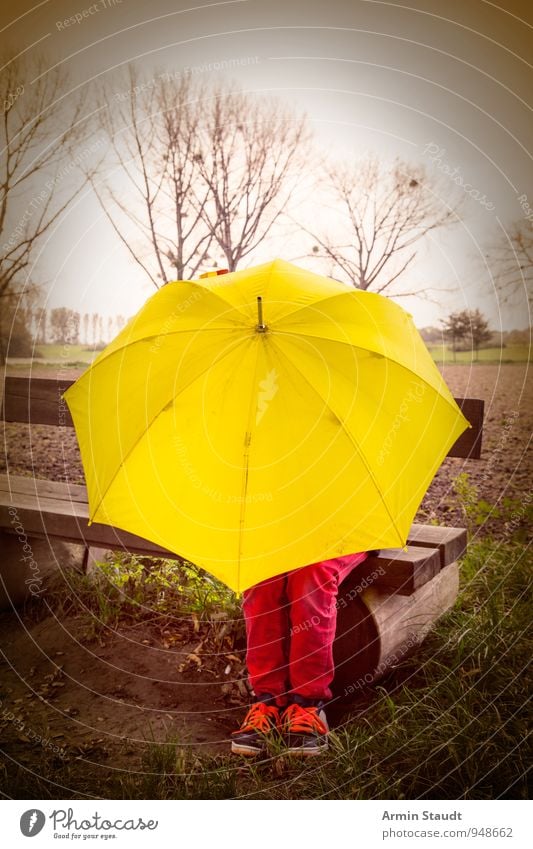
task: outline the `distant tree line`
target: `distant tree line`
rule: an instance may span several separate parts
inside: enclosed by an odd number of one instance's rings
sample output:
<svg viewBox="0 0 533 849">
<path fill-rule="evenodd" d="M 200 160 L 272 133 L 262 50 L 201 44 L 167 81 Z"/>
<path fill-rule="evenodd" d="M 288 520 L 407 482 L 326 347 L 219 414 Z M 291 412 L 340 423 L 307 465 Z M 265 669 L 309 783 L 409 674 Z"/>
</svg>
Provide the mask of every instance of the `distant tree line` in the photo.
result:
<svg viewBox="0 0 533 849">
<path fill-rule="evenodd" d="M 75 310 L 64 307 L 48 309 L 26 303 L 18 306 L 16 313 L 10 317 L 10 327 L 6 326 L 4 331 L 9 343 L 9 357 L 29 357 L 33 355 L 35 345 L 50 343 L 57 344 L 82 345 L 95 349 L 103 348 L 125 325 L 126 319 L 123 315 L 103 316 L 97 312 L 81 314 Z"/>
<path fill-rule="evenodd" d="M 122 314 L 104 317 L 97 312 L 81 314 L 77 311 L 64 307 L 59 307 L 47 311 L 43 309 L 37 319 L 42 325 L 42 335 L 43 341 L 58 344 L 76 344 L 99 347 L 108 343 L 125 325 L 126 319 Z"/>
<path fill-rule="evenodd" d="M 490 338 L 484 343 L 479 348 L 490 347 L 504 348 L 513 345 L 526 345 L 530 344 L 533 328 L 524 329 L 502 330 L 492 330 Z M 420 333 L 425 342 L 431 345 L 436 345 L 441 344 L 444 340 L 448 341 L 444 333 L 443 327 L 428 326 L 420 329 Z M 457 350 L 466 349 L 470 349 L 471 345 L 468 342 L 468 338 L 458 344 Z"/>
</svg>

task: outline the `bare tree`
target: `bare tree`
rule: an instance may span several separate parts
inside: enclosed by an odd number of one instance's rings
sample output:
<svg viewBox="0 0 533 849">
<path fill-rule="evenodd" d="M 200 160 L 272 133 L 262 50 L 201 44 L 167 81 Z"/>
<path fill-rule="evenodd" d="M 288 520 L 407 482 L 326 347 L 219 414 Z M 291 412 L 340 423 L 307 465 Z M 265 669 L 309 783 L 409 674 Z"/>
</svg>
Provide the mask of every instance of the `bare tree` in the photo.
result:
<svg viewBox="0 0 533 849">
<path fill-rule="evenodd" d="M 61 69 L 49 68 L 45 57 L 30 58 L 12 52 L 3 55 L 0 83 L 0 149 L 0 302 L 5 307 L 7 302 L 17 298 L 19 290 L 30 285 L 26 280 L 37 247 L 81 190 L 86 177 L 78 177 L 78 163 L 93 152 L 77 151 L 77 146 L 86 133 L 82 97 L 64 100 L 66 78 Z"/>
<path fill-rule="evenodd" d="M 455 362 L 458 348 L 458 343 L 468 339 L 472 350 L 475 352 L 475 359 L 477 360 L 480 346 L 491 339 L 493 335 L 489 328 L 488 322 L 479 309 L 473 310 L 464 310 L 451 313 L 446 319 L 441 319 L 443 336 L 451 341 Z"/>
<path fill-rule="evenodd" d="M 36 342 L 39 344 L 45 344 L 48 340 L 48 311 L 44 305 L 39 308 L 37 316 Z"/>
<path fill-rule="evenodd" d="M 202 123 L 195 156 L 210 194 L 198 208 L 207 227 L 217 243 L 229 271 L 233 271 L 245 257 L 252 253 L 267 236 L 284 211 L 298 181 L 304 174 L 309 152 L 309 134 L 305 117 L 297 115 L 274 98 L 253 97 L 222 85 L 217 88 L 205 109 L 206 117 Z"/>
<path fill-rule="evenodd" d="M 488 322 L 478 308 L 468 313 L 469 323 L 469 332 L 476 361 L 478 358 L 478 354 L 480 346 L 491 339 L 493 334 L 489 327 Z"/>
<path fill-rule="evenodd" d="M 442 331 L 443 336 L 451 342 L 455 363 L 458 343 L 465 339 L 470 330 L 470 320 L 468 310 L 452 312 L 446 319 L 441 319 Z"/>
<path fill-rule="evenodd" d="M 122 85 L 122 90 L 112 90 L 108 83 L 100 94 L 100 114 L 103 127 L 110 140 L 116 163 L 115 172 L 119 179 L 125 178 L 129 191 L 124 192 L 124 183 L 118 189 L 110 176 L 100 182 L 93 178 L 93 187 L 101 205 L 113 228 L 131 255 L 157 288 L 171 279 L 187 279 L 195 276 L 199 268 L 206 263 L 212 237 L 203 224 L 201 214 L 207 190 L 202 185 L 198 165 L 193 149 L 202 115 L 202 87 L 186 73 L 178 78 L 163 73 L 157 74 L 150 80 L 143 80 L 131 64 L 125 76 L 114 78 L 112 86 Z"/>
<path fill-rule="evenodd" d="M 84 313 L 82 321 L 83 321 L 83 336 L 84 344 L 87 345 L 89 344 L 89 322 L 90 318 L 88 313 Z"/>
<path fill-rule="evenodd" d="M 73 310 L 65 307 L 51 309 L 50 324 L 53 343 L 62 344 L 79 344 L 80 315 L 79 312 Z"/>
<path fill-rule="evenodd" d="M 101 184 L 93 180 L 95 192 L 116 233 L 156 287 L 172 278 L 191 279 L 207 264 L 214 265 L 221 259 L 231 271 L 264 240 L 281 214 L 292 189 L 296 172 L 303 169 L 303 148 L 308 135 L 303 118 L 297 118 L 274 99 L 255 98 L 223 85 L 209 87 L 184 73 L 178 77 L 159 72 L 150 80 L 142 79 L 131 65 L 121 91 L 105 89 L 101 97 L 102 122 L 111 142 L 120 175 L 125 175 L 132 194 L 117 191 L 108 177 Z"/>
<path fill-rule="evenodd" d="M 370 289 L 380 293 L 391 288 L 413 262 L 420 242 L 429 232 L 452 222 L 457 216 L 457 207 L 445 206 L 436 196 L 424 169 L 420 167 L 416 168 L 397 160 L 392 167 L 386 168 L 373 156 L 351 165 L 326 166 L 325 182 L 328 188 L 331 226 L 333 231 L 304 228 L 313 240 L 312 255 L 329 261 L 331 274 L 361 289 Z M 414 291 L 401 291 L 402 295 L 419 294 Z"/>
<path fill-rule="evenodd" d="M 488 252 L 488 259 L 494 273 L 495 284 L 504 301 L 516 300 L 525 294 L 525 300 L 531 302 L 533 294 L 533 220 L 526 218 L 514 223 L 509 232 L 504 233 L 493 247 Z"/>
</svg>

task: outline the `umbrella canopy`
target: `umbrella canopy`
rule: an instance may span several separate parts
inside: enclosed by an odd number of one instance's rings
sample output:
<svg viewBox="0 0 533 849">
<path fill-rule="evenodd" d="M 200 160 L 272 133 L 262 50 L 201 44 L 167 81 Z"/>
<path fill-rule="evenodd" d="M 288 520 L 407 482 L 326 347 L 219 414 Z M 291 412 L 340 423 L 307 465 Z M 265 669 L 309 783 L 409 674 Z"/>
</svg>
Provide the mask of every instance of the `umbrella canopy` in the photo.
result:
<svg viewBox="0 0 533 849">
<path fill-rule="evenodd" d="M 239 591 L 269 577 L 320 560 L 368 549 L 405 545 L 410 525 L 428 486 L 452 444 L 468 426 L 408 314 L 388 298 L 352 288 L 278 260 L 256 267 L 196 281 L 172 281 L 158 291 L 65 394 L 77 433 L 88 490 L 90 520 L 128 530 L 188 558 Z"/>
</svg>

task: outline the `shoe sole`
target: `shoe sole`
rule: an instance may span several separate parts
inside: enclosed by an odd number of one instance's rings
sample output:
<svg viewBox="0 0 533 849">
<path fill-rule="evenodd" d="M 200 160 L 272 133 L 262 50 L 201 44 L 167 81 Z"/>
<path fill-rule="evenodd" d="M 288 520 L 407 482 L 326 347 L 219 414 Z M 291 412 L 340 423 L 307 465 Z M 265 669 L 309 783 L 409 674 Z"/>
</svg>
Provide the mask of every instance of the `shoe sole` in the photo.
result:
<svg viewBox="0 0 533 849">
<path fill-rule="evenodd" d="M 253 757 L 262 754 L 263 750 L 258 748 L 255 748 L 234 742 L 232 742 L 231 747 L 231 753 L 241 755 L 248 757 Z"/>
<path fill-rule="evenodd" d="M 319 746 L 311 748 L 307 747 L 303 747 L 287 748 L 284 753 L 285 754 L 292 755 L 300 757 L 317 756 L 322 754 L 328 751 L 328 747 L 329 746 L 325 745 L 320 747 Z"/>
</svg>

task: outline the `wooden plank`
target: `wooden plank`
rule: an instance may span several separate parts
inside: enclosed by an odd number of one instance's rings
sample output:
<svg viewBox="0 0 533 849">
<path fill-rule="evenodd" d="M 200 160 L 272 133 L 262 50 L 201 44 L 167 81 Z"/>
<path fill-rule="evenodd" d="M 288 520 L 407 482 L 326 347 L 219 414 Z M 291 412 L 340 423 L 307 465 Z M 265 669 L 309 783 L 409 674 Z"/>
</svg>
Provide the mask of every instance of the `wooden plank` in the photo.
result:
<svg viewBox="0 0 533 849">
<path fill-rule="evenodd" d="M 408 538 L 408 544 L 422 547 L 439 548 L 442 568 L 455 561 L 464 555 L 467 545 L 467 531 L 462 528 L 426 525 L 414 523 L 411 527 Z"/>
<path fill-rule="evenodd" d="M 333 645 L 333 651 L 335 674 L 332 689 L 336 698 L 345 698 L 360 691 L 373 680 L 373 674 L 379 663 L 380 651 L 380 642 L 375 620 L 360 596 L 352 596 L 348 607 L 339 606 L 337 615 L 335 639 Z"/>
<path fill-rule="evenodd" d="M 352 571 L 346 580 L 351 583 L 360 584 L 376 571 L 378 576 L 373 578 L 372 585 L 385 587 L 396 592 L 401 595 L 409 595 L 416 589 L 428 582 L 441 570 L 440 550 L 424 547 L 408 546 L 406 550 L 400 549 L 382 549 L 378 556 L 370 556 Z M 344 582 L 342 586 L 345 593 Z"/>
<path fill-rule="evenodd" d="M 68 378 L 30 378 L 7 376 L 5 380 L 5 392 L 2 410 L 2 418 L 6 421 L 39 424 L 44 424 L 73 427 L 73 423 L 68 409 L 60 396 L 74 381 Z M 480 459 L 484 405 L 483 399 L 455 398 L 457 403 L 472 426 L 456 442 L 448 452 L 448 456 L 475 459 Z"/>
<path fill-rule="evenodd" d="M 363 592 L 362 599 L 372 614 L 380 637 L 380 663 L 387 667 L 392 666 L 391 659 L 400 654 L 405 654 L 405 650 L 409 648 L 415 649 L 423 640 L 436 619 L 452 606 L 457 597 L 459 585 L 459 573 L 457 563 L 451 563 L 439 572 L 433 579 L 417 589 L 408 597 L 387 593 L 380 587 L 374 585 Z"/>
<path fill-rule="evenodd" d="M 88 507 L 85 503 L 63 501 L 51 498 L 38 498 L 29 494 L 18 493 L 13 500 L 8 493 L 1 491 L 0 496 L 0 526 L 9 532 L 16 533 L 14 526 L 14 518 L 9 512 L 9 508 L 16 507 L 16 518 L 20 523 L 28 537 L 56 537 L 67 541 L 116 550 L 125 550 L 133 553 L 177 559 L 178 555 L 131 533 L 109 526 L 96 523 L 88 526 Z"/>
<path fill-rule="evenodd" d="M 482 441 L 482 431 L 484 411 L 484 401 L 480 399 L 464 398 L 455 398 L 456 402 L 461 409 L 463 414 L 473 427 L 466 430 L 456 441 L 449 451 L 447 456 L 474 459 L 480 459 L 481 455 Z"/>
<path fill-rule="evenodd" d="M 66 404 L 61 398 L 61 394 L 75 381 L 61 377 L 51 378 L 31 378 L 7 376 L 5 382 L 2 415 L 3 420 L 13 422 L 55 425 L 61 427 L 73 427 L 73 422 Z"/>
<path fill-rule="evenodd" d="M 15 496 L 18 494 L 24 494 L 35 495 L 41 498 L 46 498 L 50 497 L 60 500 L 82 502 L 87 504 L 87 491 L 85 485 L 75 484 L 67 482 L 57 481 L 52 481 L 30 477 L 25 477 L 17 475 L 9 475 L 2 473 L 0 476 L 0 491 L 11 493 Z"/>
<path fill-rule="evenodd" d="M 435 623 L 456 601 L 459 585 L 459 573 L 457 563 L 451 563 L 439 571 L 438 575 L 406 597 L 373 584 L 358 596 L 351 599 L 349 607 L 339 608 L 334 646 L 335 674 L 333 685 L 334 694 L 342 699 L 356 696 L 367 687 L 377 681 L 419 647 Z"/>
</svg>

